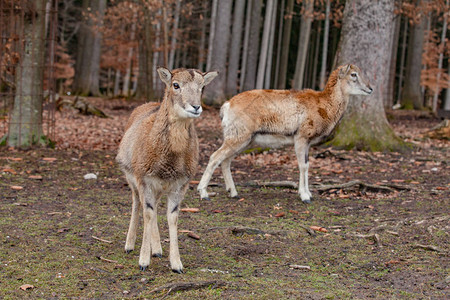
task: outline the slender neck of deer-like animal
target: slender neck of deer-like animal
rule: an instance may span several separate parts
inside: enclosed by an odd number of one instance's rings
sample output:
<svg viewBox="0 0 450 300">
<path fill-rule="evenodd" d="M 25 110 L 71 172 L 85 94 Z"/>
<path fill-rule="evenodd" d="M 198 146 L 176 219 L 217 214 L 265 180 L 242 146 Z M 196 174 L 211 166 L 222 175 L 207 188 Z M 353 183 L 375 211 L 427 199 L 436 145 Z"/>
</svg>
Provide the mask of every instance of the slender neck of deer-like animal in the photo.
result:
<svg viewBox="0 0 450 300">
<path fill-rule="evenodd" d="M 338 71 L 336 70 L 331 74 L 325 87 L 322 93 L 328 98 L 334 111 L 331 113 L 336 117 L 337 121 L 341 118 L 345 111 L 347 107 L 349 100 L 349 94 L 344 91 L 342 87 L 342 79 L 338 79 Z"/>
<path fill-rule="evenodd" d="M 168 97 L 166 92 L 155 120 L 155 126 L 157 126 L 160 131 L 159 134 L 163 134 L 166 141 L 170 144 L 170 148 L 175 152 L 178 152 L 183 150 L 182 148 L 190 138 L 190 134 L 191 126 L 193 126 L 193 119 L 187 118 L 180 118 L 174 108 L 174 104 L 172 100 Z"/>
</svg>

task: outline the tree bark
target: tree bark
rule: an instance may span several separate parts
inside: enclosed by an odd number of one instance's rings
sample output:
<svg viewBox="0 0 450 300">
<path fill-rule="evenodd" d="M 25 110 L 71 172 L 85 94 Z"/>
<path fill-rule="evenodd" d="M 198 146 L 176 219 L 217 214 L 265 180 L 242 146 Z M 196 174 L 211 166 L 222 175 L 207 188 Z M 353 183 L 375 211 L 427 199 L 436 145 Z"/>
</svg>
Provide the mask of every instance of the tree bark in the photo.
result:
<svg viewBox="0 0 450 300">
<path fill-rule="evenodd" d="M 326 10 L 325 14 L 324 31 L 323 41 L 322 54 L 321 66 L 320 77 L 320 81 L 319 86 L 322 91 L 325 87 L 326 81 L 327 58 L 328 48 L 329 32 L 330 10 L 330 0 L 326 0 Z"/>
<path fill-rule="evenodd" d="M 383 98 L 384 100 L 384 104 L 385 108 L 390 108 L 393 106 L 394 102 L 395 77 L 396 73 L 397 57 L 399 38 L 400 34 L 400 30 L 401 16 L 396 14 L 394 24 L 394 33 L 392 37 L 391 57 L 389 65 L 389 77 L 388 86 L 386 90 L 386 93 Z"/>
<path fill-rule="evenodd" d="M 274 87 L 278 89 L 278 82 L 280 66 L 281 54 L 281 48 L 283 35 L 282 35 L 284 24 L 284 18 L 285 0 L 282 0 L 280 11 L 279 23 L 278 36 L 277 47 L 276 56 L 276 60 L 274 74 Z"/>
<path fill-rule="evenodd" d="M 211 63 L 211 69 L 219 72 L 219 74 L 215 80 L 205 88 L 205 103 L 209 105 L 221 105 L 226 100 L 225 96 L 226 74 L 226 66 L 230 34 L 231 16 L 232 5 L 233 1 L 231 0 L 221 0 L 218 4 L 217 19 L 215 35 L 214 39 L 213 52 Z"/>
<path fill-rule="evenodd" d="M 176 43 L 177 42 L 178 28 L 179 21 L 180 17 L 181 4 L 181 0 L 176 0 L 176 5 L 175 9 L 173 31 L 172 35 L 170 51 L 169 56 L 169 69 L 171 70 L 174 68 Z"/>
<path fill-rule="evenodd" d="M 273 56 L 274 44 L 276 27 L 277 5 L 278 1 L 274 0 L 274 2 L 272 12 L 271 22 L 268 51 L 268 56 L 267 60 L 265 73 L 264 84 L 263 88 L 268 90 L 271 86 L 272 71 L 273 63 L 272 64 Z"/>
<path fill-rule="evenodd" d="M 214 44 L 216 23 L 217 13 L 218 0 L 213 0 L 212 3 L 211 13 L 210 24 L 210 30 L 209 37 L 208 50 L 206 67 L 206 71 L 210 71 L 211 69 L 212 60 L 213 54 L 213 50 Z"/>
<path fill-rule="evenodd" d="M 136 97 L 141 99 L 145 99 L 148 101 L 153 100 L 154 96 L 153 81 L 153 44 L 154 40 L 153 27 L 150 17 L 150 11 L 146 8 L 146 13 L 143 17 L 143 35 L 139 41 L 139 68 L 137 88 L 136 93 Z"/>
<path fill-rule="evenodd" d="M 256 74 L 258 62 L 258 57 L 260 46 L 260 34 L 261 20 L 262 0 L 252 0 L 252 6 L 250 26 L 249 39 L 245 78 L 243 86 L 243 91 L 254 89 L 256 82 Z"/>
<path fill-rule="evenodd" d="M 244 85 L 247 67 L 248 53 L 250 39 L 251 21 L 252 7 L 253 1 L 251 0 L 250 1 L 246 1 L 247 3 L 246 13 L 245 26 L 245 30 L 244 41 L 242 57 L 241 70 L 240 79 L 239 90 L 241 93 L 244 89 Z"/>
<path fill-rule="evenodd" d="M 295 72 L 293 82 L 293 88 L 299 90 L 303 88 L 303 82 L 306 64 L 306 60 L 309 43 L 310 37 L 312 17 L 313 17 L 314 0 L 304 0 L 305 9 L 304 14 L 301 21 L 299 38 L 298 47 L 298 51 Z"/>
<path fill-rule="evenodd" d="M 279 71 L 278 85 L 277 85 L 279 89 L 285 89 L 286 85 L 287 73 L 288 65 L 289 49 L 292 25 L 292 16 L 294 4 L 294 0 L 287 0 L 285 20 L 285 24 L 283 32 L 283 36 L 281 56 L 280 66 Z"/>
<path fill-rule="evenodd" d="M 230 55 L 228 69 L 226 89 L 226 95 L 231 96 L 237 93 L 238 89 L 238 74 L 242 40 L 242 27 L 244 19 L 245 4 L 246 0 L 237 0 L 235 4 L 231 39 Z"/>
<path fill-rule="evenodd" d="M 402 150 L 404 146 L 403 142 L 394 134 L 387 121 L 384 110 L 383 101 L 384 90 L 388 85 L 388 75 L 385 68 L 389 63 L 391 52 L 391 45 L 394 26 L 394 2 L 390 0 L 381 0 L 377 1 L 367 0 L 348 0 L 345 5 L 341 38 L 337 54 L 337 61 L 338 65 L 349 63 L 357 64 L 375 88 L 373 93 L 369 96 L 351 96 L 348 107 L 334 138 L 330 143 L 336 146 L 348 149 L 353 148 L 360 150 L 376 151 L 393 150 Z"/>
<path fill-rule="evenodd" d="M 438 108 L 438 98 L 441 88 L 439 85 L 440 80 L 441 76 L 441 71 L 443 63 L 445 48 L 446 39 L 447 27 L 447 15 L 448 14 L 444 13 L 444 19 L 442 32 L 441 37 L 441 41 L 439 57 L 438 64 L 438 70 L 437 79 L 436 77 L 437 84 L 434 92 L 432 104 L 432 110 L 436 115 Z M 449 0 L 446 0 L 446 7 L 445 11 L 449 11 Z"/>
<path fill-rule="evenodd" d="M 74 86 L 74 90 L 77 94 L 86 95 L 91 94 L 96 96 L 100 95 L 99 84 L 100 59 L 102 35 L 100 31 L 96 28 L 101 26 L 106 7 L 106 0 L 98 0 L 94 1 L 88 0 L 83 0 L 83 10 L 87 17 L 86 24 L 82 24 L 79 31 L 79 40 L 77 54 L 77 58 L 75 70 Z"/>
<path fill-rule="evenodd" d="M 268 54 L 269 46 L 270 33 L 272 29 L 271 24 L 272 26 L 272 18 L 274 6 L 274 0 L 268 0 L 266 4 L 265 11 L 264 25 L 261 45 L 259 61 L 258 66 L 258 70 L 256 82 L 256 89 L 262 89 L 263 87 L 266 68 L 267 58 Z"/>
<path fill-rule="evenodd" d="M 44 76 L 45 52 L 45 8 L 46 0 L 29 0 L 24 3 L 26 7 L 19 7 L 24 10 L 25 20 L 23 26 L 23 45 L 20 58 L 19 66 L 16 70 L 15 79 L 15 84 L 16 88 L 14 100 L 14 104 L 10 119 L 7 145 L 14 147 L 27 147 L 37 143 L 44 144 L 42 126 L 43 77 Z"/>
<path fill-rule="evenodd" d="M 410 37 L 408 45 L 407 63 L 406 67 L 405 78 L 404 77 L 405 84 L 403 88 L 401 102 L 402 106 L 407 109 L 423 109 L 423 98 L 420 81 L 422 66 L 422 58 L 424 42 L 424 31 L 426 23 L 426 19 L 423 15 L 420 22 L 421 23 L 410 26 Z M 418 5 L 426 1 L 427 0 L 417 0 Z"/>
<path fill-rule="evenodd" d="M 202 70 L 203 70 L 205 62 L 205 51 L 206 37 L 207 19 L 206 14 L 208 2 L 207 1 L 203 1 L 202 5 L 203 11 L 201 15 L 202 24 L 201 27 L 201 34 L 199 46 L 198 51 L 198 62 L 197 69 Z"/>
</svg>

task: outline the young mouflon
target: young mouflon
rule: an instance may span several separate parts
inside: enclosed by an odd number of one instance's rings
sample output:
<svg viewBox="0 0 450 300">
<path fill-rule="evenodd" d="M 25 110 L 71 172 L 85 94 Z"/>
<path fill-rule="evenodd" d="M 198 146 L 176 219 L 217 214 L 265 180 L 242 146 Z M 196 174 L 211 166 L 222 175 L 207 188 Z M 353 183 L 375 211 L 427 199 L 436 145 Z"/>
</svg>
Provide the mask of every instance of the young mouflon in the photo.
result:
<svg viewBox="0 0 450 300">
<path fill-rule="evenodd" d="M 300 171 L 299 188 L 298 192 L 303 202 L 309 203 L 312 197 L 308 184 L 308 153 L 310 145 L 320 142 L 331 133 L 342 117 L 347 106 L 350 95 L 368 95 L 372 93 L 372 89 L 367 81 L 363 77 L 360 70 L 357 66 L 349 64 L 338 67 L 332 72 L 323 91 L 304 90 L 300 91 L 290 90 L 253 90 L 244 92 L 235 96 L 223 105 L 220 112 L 222 123 L 224 141 L 220 148 L 212 154 L 197 189 L 202 199 L 208 199 L 207 187 L 215 169 L 221 164 L 224 179 L 226 187 L 232 197 L 236 197 L 237 193 L 230 170 L 230 165 L 233 158 L 250 145 L 275 148 L 287 145 L 294 145 Z"/>
<path fill-rule="evenodd" d="M 162 251 L 157 221 L 157 209 L 158 203 L 163 194 L 167 194 L 167 218 L 169 227 L 170 249 L 169 255 L 171 268 L 174 272 L 181 273 L 183 269 L 179 253 L 177 233 L 177 224 L 180 207 L 189 183 L 196 170 L 198 163 L 198 141 L 193 120 L 202 114 L 201 98 L 203 88 L 217 76 L 218 72 L 209 72 L 205 73 L 192 69 L 176 69 L 171 71 L 160 66 L 157 70 L 161 79 L 165 84 L 164 98 L 161 104 L 155 103 L 146 103 L 136 108 L 132 113 L 127 123 L 125 133 L 121 141 L 116 159 L 125 175 L 132 192 L 132 212 L 125 247 L 126 252 L 134 250 L 139 217 L 139 211 L 142 207 L 144 226 L 143 237 L 139 260 L 140 269 L 145 270 L 150 264 L 151 255 L 162 258 Z"/>
</svg>

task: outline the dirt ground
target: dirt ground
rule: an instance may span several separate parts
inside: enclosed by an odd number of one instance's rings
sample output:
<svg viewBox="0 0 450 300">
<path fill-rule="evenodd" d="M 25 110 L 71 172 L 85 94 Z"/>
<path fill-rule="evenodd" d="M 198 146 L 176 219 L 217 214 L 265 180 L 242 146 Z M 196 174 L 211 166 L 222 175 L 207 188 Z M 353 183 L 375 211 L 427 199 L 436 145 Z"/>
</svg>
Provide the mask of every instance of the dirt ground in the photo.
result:
<svg viewBox="0 0 450 300">
<path fill-rule="evenodd" d="M 200 201 L 193 182 L 183 203 L 182 208 L 199 208 L 199 213 L 181 212 L 179 222 L 179 240 L 181 257 L 186 272 L 180 275 L 170 272 L 168 257 L 168 231 L 165 213 L 165 200 L 159 204 L 159 224 L 163 246 L 163 258 L 153 258 L 147 271 L 139 271 L 138 264 L 141 230 L 133 253 L 125 254 L 124 246 L 131 210 L 131 193 L 114 160 L 116 150 L 127 117 L 135 105 L 124 101 L 90 99 L 111 117 L 107 119 L 82 116 L 68 109 L 57 113 L 57 149 L 14 150 L 0 147 L 0 298 L 9 299 L 39 298 L 82 298 L 115 299 L 119 298 L 224 299 L 449 299 L 449 220 L 450 188 L 449 141 L 428 139 L 425 133 L 440 121 L 422 113 L 398 112 L 389 114 L 390 122 L 397 133 L 415 147 L 410 153 L 371 153 L 314 147 L 310 154 L 310 186 L 315 199 L 310 205 L 303 204 L 294 189 L 267 187 L 262 183 L 281 180 L 298 181 L 298 168 L 293 148 L 240 155 L 232 164 L 232 171 L 240 196 L 236 199 L 230 199 L 224 189 L 222 175 L 217 171 L 212 180 L 217 184 L 208 190 L 217 194 L 209 201 Z M 195 180 L 199 180 L 211 154 L 220 145 L 221 135 L 217 109 L 208 109 L 197 123 L 200 140 L 201 161 Z M 358 180 L 366 185 L 324 189 L 324 185 L 338 185 Z M 83 179 L 87 173 L 96 173 L 97 179 Z M 311 230 L 310 226 L 318 226 L 323 231 Z"/>
</svg>

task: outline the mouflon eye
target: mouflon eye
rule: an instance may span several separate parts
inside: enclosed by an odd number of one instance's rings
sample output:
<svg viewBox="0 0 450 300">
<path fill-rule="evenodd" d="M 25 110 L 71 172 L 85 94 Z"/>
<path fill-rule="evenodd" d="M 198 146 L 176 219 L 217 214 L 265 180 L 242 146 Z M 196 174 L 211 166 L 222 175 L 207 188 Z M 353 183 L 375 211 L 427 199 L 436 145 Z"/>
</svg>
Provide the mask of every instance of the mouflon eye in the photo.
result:
<svg viewBox="0 0 450 300">
<path fill-rule="evenodd" d="M 174 83 L 173 85 L 174 89 L 180 89 L 180 87 L 178 83 Z"/>
<path fill-rule="evenodd" d="M 358 77 L 357 76 L 357 73 L 351 73 L 351 77 L 354 78 Z"/>
</svg>

